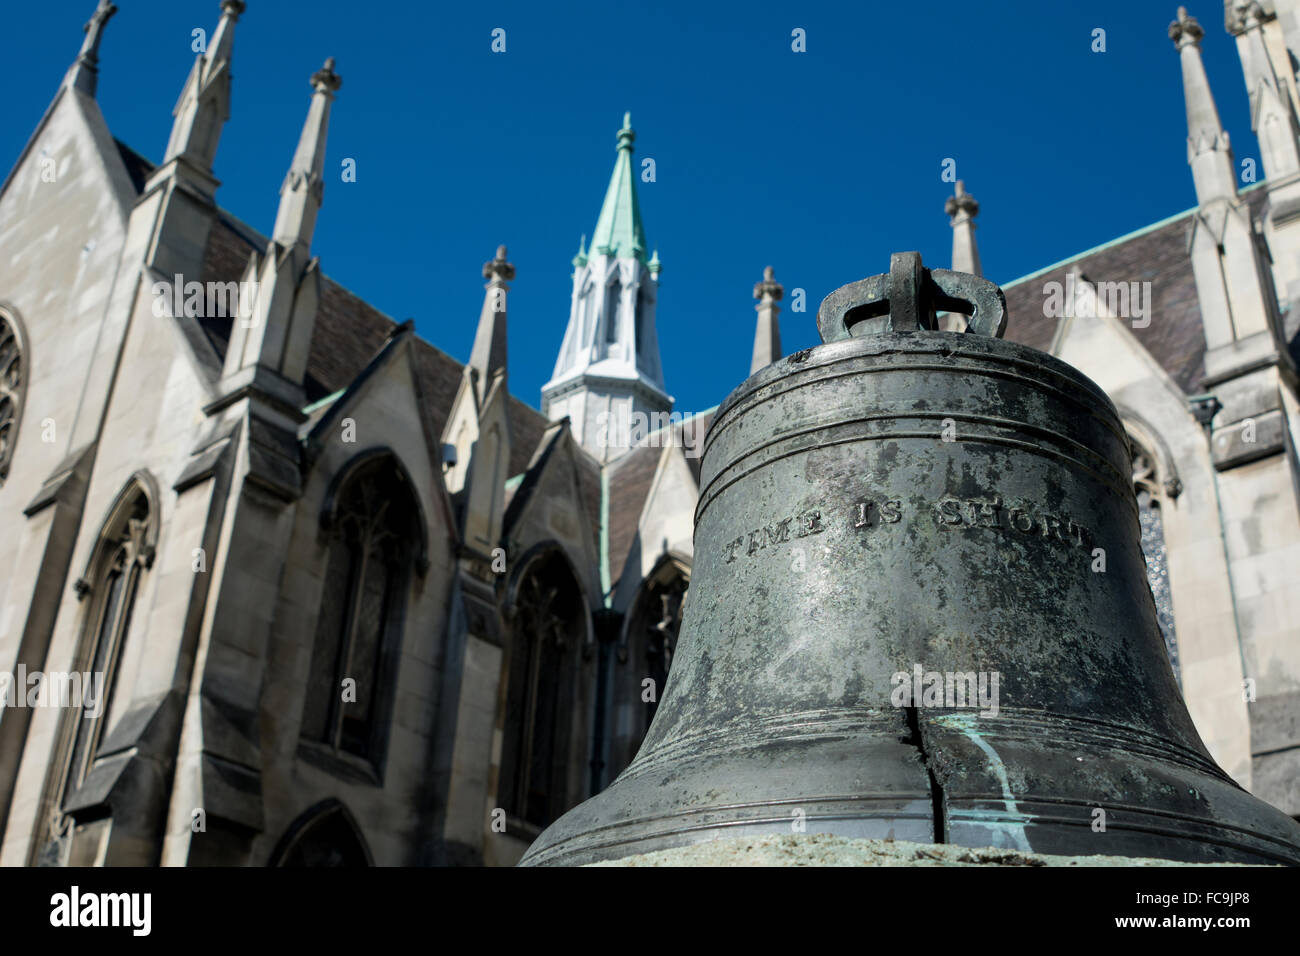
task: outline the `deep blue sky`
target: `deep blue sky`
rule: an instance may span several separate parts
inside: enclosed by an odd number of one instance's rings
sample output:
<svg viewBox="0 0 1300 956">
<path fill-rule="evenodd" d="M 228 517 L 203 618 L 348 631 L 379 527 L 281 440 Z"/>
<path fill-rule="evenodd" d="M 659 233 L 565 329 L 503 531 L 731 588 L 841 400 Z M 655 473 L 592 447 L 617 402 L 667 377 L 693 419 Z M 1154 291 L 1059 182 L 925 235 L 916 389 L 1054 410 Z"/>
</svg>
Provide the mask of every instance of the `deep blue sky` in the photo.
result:
<svg viewBox="0 0 1300 956">
<path fill-rule="evenodd" d="M 887 269 L 891 250 L 918 249 L 929 266 L 949 266 L 951 233 L 941 206 L 953 188 L 939 178 L 945 156 L 981 203 L 978 237 L 986 275 L 1003 283 L 1194 205 L 1178 57 L 1166 34 L 1176 3 L 1128 0 L 1078 2 L 658 3 L 429 3 L 251 0 L 236 32 L 232 115 L 216 159 L 222 205 L 265 233 L 310 99 L 307 77 L 331 54 L 344 80 L 331 122 L 325 203 L 313 246 L 328 274 L 396 319 L 415 317 L 421 335 L 462 361 L 467 358 L 482 297 L 481 265 L 503 241 L 518 272 L 509 307 L 512 392 L 534 406 L 552 369 L 570 307 L 570 264 L 580 233 L 592 231 L 615 156 L 615 132 L 630 109 L 640 158 L 654 157 L 658 181 L 638 184 L 647 234 L 664 263 L 658 321 L 667 386 L 684 413 L 716 405 L 748 372 L 754 321 L 752 286 L 768 263 L 788 291 L 805 288 L 809 311 L 780 315 L 786 352 L 816 343 L 815 310 L 822 297 L 841 284 Z M 217 0 L 120 0 L 102 48 L 99 99 L 113 134 L 156 162 L 166 145 L 175 100 L 193 60 L 190 30 L 218 22 Z M 9 169 L 75 56 L 95 0 L 6 4 L 0 163 Z M 1234 41 L 1224 32 L 1220 0 L 1200 0 L 1190 8 L 1207 32 L 1203 46 L 1209 77 L 1238 159 L 1258 155 Z M 338 180 L 344 157 L 357 159 L 357 183 Z M 504 55 L 489 50 L 494 27 L 508 31 Z M 1107 30 L 1107 52 L 1089 50 L 1094 27 Z M 791 30 L 806 30 L 807 53 L 791 52 Z"/>
</svg>

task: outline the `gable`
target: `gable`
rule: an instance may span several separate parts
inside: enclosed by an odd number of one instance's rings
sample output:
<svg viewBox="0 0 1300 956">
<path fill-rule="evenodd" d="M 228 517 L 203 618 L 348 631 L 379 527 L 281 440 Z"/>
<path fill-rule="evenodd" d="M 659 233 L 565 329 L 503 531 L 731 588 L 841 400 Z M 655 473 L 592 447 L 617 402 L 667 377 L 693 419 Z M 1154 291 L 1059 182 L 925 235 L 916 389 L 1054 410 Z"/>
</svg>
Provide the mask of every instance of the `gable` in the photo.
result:
<svg viewBox="0 0 1300 956">
<path fill-rule="evenodd" d="M 536 544 L 552 540 L 560 543 L 583 579 L 584 586 L 593 601 L 600 601 L 603 593 L 600 579 L 597 528 L 591 521 L 592 487 L 591 468 L 584 459 L 589 457 L 577 446 L 565 424 L 553 425 L 507 508 L 503 530 L 509 555 L 520 555 Z"/>
</svg>

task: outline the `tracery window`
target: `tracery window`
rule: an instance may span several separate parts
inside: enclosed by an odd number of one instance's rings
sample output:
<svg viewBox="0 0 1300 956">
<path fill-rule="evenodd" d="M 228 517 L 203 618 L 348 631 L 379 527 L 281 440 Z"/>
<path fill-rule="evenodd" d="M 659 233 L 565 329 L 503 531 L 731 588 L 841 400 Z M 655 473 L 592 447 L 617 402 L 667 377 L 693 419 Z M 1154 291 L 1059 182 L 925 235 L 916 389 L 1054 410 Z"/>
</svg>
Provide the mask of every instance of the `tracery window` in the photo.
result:
<svg viewBox="0 0 1300 956">
<path fill-rule="evenodd" d="M 1160 481 L 1154 456 L 1135 441 L 1133 447 L 1133 484 L 1138 506 L 1141 548 L 1146 562 L 1147 575 L 1157 611 L 1157 621 L 1164 639 L 1166 650 L 1176 678 L 1181 686 L 1181 677 L 1176 632 L 1173 611 L 1161 504 L 1180 493 L 1180 485 L 1176 476 Z"/>
<path fill-rule="evenodd" d="M 15 323 L 4 312 L 0 312 L 0 483 L 8 476 L 22 408 L 22 401 L 25 378 L 24 359 Z"/>
<path fill-rule="evenodd" d="M 409 486 L 391 457 L 381 456 L 358 466 L 339 489 L 328 523 L 329 550 L 311 663 L 301 736 L 325 745 L 331 750 L 364 759 L 377 770 L 381 761 L 405 604 L 418 549 L 417 522 L 423 521 Z"/>
<path fill-rule="evenodd" d="M 665 557 L 649 574 L 631 608 L 623 642 L 619 646 L 614 672 L 611 706 L 609 758 L 605 776 L 610 781 L 628 766 L 640 748 L 662 700 L 675 656 L 689 585 L 689 569 L 682 561 Z"/>
<path fill-rule="evenodd" d="M 524 574 L 517 593 L 509 671 L 498 799 L 509 815 L 538 827 L 545 827 L 570 807 L 574 716 L 577 671 L 586 629 L 585 609 L 579 586 L 562 558 L 552 555 L 537 560 Z"/>
<path fill-rule="evenodd" d="M 645 701 L 645 716 L 641 736 L 643 737 L 654 717 L 670 671 L 680 629 L 687 587 L 686 581 L 681 576 L 673 576 L 665 582 L 653 582 L 647 590 L 645 601 L 646 614 L 641 624 L 644 629 L 645 666 L 648 678 L 652 680 L 655 691 L 652 699 Z"/>
</svg>

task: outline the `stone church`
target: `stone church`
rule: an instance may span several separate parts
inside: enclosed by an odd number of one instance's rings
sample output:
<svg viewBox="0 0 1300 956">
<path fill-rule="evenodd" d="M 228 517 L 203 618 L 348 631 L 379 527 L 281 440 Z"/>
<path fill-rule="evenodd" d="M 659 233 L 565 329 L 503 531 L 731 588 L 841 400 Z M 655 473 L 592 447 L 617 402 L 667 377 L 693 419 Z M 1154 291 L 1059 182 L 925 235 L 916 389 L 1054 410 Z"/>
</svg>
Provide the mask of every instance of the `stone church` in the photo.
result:
<svg viewBox="0 0 1300 956">
<path fill-rule="evenodd" d="M 507 296 L 515 271 L 503 246 L 484 266 L 485 292 L 472 351 L 463 365 L 329 279 L 311 240 L 324 195 L 326 129 L 341 81 L 331 60 L 311 76 L 303 129 L 285 177 L 272 235 L 261 235 L 219 204 L 215 156 L 229 109 L 234 36 L 244 0 L 223 0 L 216 29 L 182 85 L 165 151 L 151 160 L 114 137 L 95 100 L 101 36 L 117 7 L 99 0 L 74 61 L 0 189 L 0 780 L 0 865 L 512 865 L 547 823 L 608 784 L 633 758 L 664 686 L 689 585 L 701 439 L 712 414 L 674 419 L 654 324 L 660 266 L 637 204 L 630 119 L 617 131 L 614 168 L 593 231 L 572 262 L 573 296 L 539 412 L 508 388 Z M 1238 46 L 1264 177 L 1244 188 L 1200 58 L 1203 29 L 1182 10 L 1170 28 L 1185 87 L 1194 208 L 1005 285 L 1010 338 L 1058 356 L 1093 377 L 1115 401 L 1131 433 L 1149 579 L 1183 695 L 1212 756 L 1246 789 L 1300 816 L 1300 423 L 1295 356 L 1300 347 L 1300 0 L 1226 1 L 1226 26 Z M 770 268 L 758 284 L 752 371 L 780 358 L 779 284 Z M 979 206 L 958 182 L 947 204 L 955 270 L 982 272 L 973 230 Z"/>
</svg>

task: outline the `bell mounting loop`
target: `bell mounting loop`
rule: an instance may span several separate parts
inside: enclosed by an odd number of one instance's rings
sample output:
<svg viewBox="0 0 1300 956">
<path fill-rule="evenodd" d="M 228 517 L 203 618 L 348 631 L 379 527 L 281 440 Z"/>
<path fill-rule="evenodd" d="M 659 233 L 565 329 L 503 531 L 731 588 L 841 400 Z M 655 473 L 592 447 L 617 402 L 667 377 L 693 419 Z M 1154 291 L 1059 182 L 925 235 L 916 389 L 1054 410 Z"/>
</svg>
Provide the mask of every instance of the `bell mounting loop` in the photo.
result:
<svg viewBox="0 0 1300 956">
<path fill-rule="evenodd" d="M 998 338 L 1002 336 L 1006 323 L 1006 306 L 1004 294 L 996 284 L 973 274 L 924 268 L 918 252 L 892 253 L 889 273 L 877 275 L 842 286 L 823 299 L 818 312 L 818 328 L 824 343 L 877 334 L 938 329 L 936 309 L 969 315 L 966 332 Z"/>
</svg>

